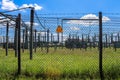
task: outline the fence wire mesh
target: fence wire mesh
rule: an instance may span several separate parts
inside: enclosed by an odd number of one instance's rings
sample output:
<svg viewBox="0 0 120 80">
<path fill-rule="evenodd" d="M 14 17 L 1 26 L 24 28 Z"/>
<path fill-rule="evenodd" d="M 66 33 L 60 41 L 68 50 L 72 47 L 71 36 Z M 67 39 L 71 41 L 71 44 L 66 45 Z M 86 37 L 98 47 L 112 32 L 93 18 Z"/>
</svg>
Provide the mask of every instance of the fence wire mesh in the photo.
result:
<svg viewBox="0 0 120 80">
<path fill-rule="evenodd" d="M 90 78 L 92 72 L 99 72 L 99 59 L 98 49 L 99 33 L 99 23 L 98 14 L 92 15 L 94 14 L 77 14 L 67 15 L 61 14 L 60 17 L 57 14 L 53 15 L 48 15 L 40 14 L 40 18 L 39 18 L 41 23 L 45 28 L 44 30 L 40 31 L 36 30 L 38 31 L 37 37 L 39 46 L 37 46 L 37 52 L 33 54 L 39 56 L 44 60 L 39 62 L 42 62 L 37 66 L 44 66 L 45 72 L 49 77 L 57 76 L 61 76 L 62 77 L 67 76 L 67 78 L 71 78 L 74 77 L 75 79 L 76 74 L 77 74 L 79 78 L 83 78 L 84 79 L 85 77 L 79 75 L 84 75 L 87 73 L 89 74 L 89 78 Z M 60 32 L 57 31 L 58 27 L 62 27 L 62 31 Z M 48 64 L 40 64 L 44 62 L 44 61 Z M 99 77 L 99 74 L 98 76 L 94 76 L 94 79 L 95 78 Z M 42 58 L 41 56 L 42 53 Z M 48 31 L 49 29 L 49 33 Z M 37 53 L 38 51 L 38 55 Z M 47 55 L 47 59 L 46 57 Z M 85 71 L 86 73 L 84 73 Z"/>
<path fill-rule="evenodd" d="M 33 34 L 32 32 L 33 38 L 33 43 L 32 47 L 33 47 L 32 53 L 33 57 L 31 61 L 30 58 L 30 48 L 31 43 L 30 36 L 31 38 L 30 32 L 31 34 L 30 27 L 31 26 L 30 19 L 30 14 L 24 15 L 21 16 L 21 66 L 21 70 L 22 74 L 33 78 L 36 79 L 40 78 L 41 79 L 98 79 L 100 78 L 99 73 L 99 14 L 97 13 L 90 14 L 88 13 L 81 13 L 65 14 L 61 13 L 53 14 L 37 14 L 35 11 L 34 17 Z M 120 45 L 119 18 L 120 14 L 103 13 L 102 19 L 103 31 L 102 35 L 103 53 L 103 74 L 105 79 L 119 79 L 120 77 L 120 72 L 119 51 Z M 8 34 L 7 32 L 6 21 L 4 26 L 3 21 L 4 16 L 0 15 L 0 49 L 1 53 L 0 58 L 0 72 L 1 72 L 0 76 L 4 76 L 5 79 L 6 73 L 8 78 L 10 74 L 15 76 L 17 70 L 18 65 L 17 61 L 17 57 L 15 53 L 17 53 L 16 48 L 19 46 L 14 43 L 17 43 L 16 32 L 15 24 L 9 27 Z M 8 51 L 5 50 L 7 50 L 6 46 L 8 43 Z M 5 57 L 7 51 L 8 55 L 6 56 Z M 7 34 L 8 36 L 8 42 L 7 39 Z M 60 27 L 59 30 L 58 29 L 57 31 L 58 27 Z"/>
<path fill-rule="evenodd" d="M 103 69 L 105 77 L 106 78 L 111 79 L 109 78 L 114 79 L 119 79 L 120 73 L 120 66 L 119 68 L 120 64 L 119 60 L 120 58 L 119 50 L 120 46 L 120 41 L 119 37 L 120 27 L 119 28 L 120 24 L 119 25 L 120 21 L 120 18 L 119 20 L 120 14 L 118 13 L 103 13 L 104 17 L 103 15 L 104 20 L 105 20 L 107 21 L 103 21 Z M 105 17 L 106 16 L 108 17 Z M 112 77 L 109 77 L 110 76 Z"/>
</svg>

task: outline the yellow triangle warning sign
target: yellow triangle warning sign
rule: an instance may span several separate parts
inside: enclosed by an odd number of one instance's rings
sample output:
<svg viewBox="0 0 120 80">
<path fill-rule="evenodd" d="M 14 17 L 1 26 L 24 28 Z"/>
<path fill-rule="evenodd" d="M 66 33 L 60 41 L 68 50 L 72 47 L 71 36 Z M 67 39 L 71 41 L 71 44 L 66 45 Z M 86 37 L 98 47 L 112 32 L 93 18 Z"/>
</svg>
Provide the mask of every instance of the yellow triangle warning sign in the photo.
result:
<svg viewBox="0 0 120 80">
<path fill-rule="evenodd" d="M 63 30 L 61 26 L 59 24 L 56 30 L 57 33 L 59 33 L 63 32 Z"/>
</svg>

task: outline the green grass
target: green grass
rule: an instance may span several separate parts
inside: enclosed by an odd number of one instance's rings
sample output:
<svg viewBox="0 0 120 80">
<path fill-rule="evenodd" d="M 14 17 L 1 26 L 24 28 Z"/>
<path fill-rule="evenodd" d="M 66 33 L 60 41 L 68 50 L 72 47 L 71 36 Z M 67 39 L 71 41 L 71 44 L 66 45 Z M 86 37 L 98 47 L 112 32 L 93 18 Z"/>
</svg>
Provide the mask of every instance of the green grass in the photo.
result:
<svg viewBox="0 0 120 80">
<path fill-rule="evenodd" d="M 0 79 L 16 79 L 21 80 L 32 79 L 30 80 L 39 79 L 45 79 L 49 80 L 54 79 L 60 80 L 59 79 L 63 80 L 67 80 L 69 79 L 73 80 L 80 79 L 100 79 L 99 74 L 99 58 L 98 49 L 88 49 L 87 51 L 78 49 L 76 49 L 73 51 L 68 49 L 64 49 L 58 48 L 55 52 L 53 48 L 50 48 L 50 52 L 48 53 L 47 54 L 45 50 L 42 51 L 39 49 L 38 48 L 36 53 L 33 53 L 33 60 L 30 60 L 29 57 L 29 51 L 25 50 L 25 52 L 23 53 L 21 53 L 21 60 L 22 60 L 21 64 L 22 72 L 20 76 L 18 76 L 16 75 L 17 71 L 17 58 L 15 58 L 13 50 L 9 50 L 9 52 L 8 56 L 5 56 L 5 50 L 1 49 L 0 50 Z M 120 51 L 118 48 L 117 52 L 114 52 L 114 50 L 108 48 L 104 50 L 103 57 L 103 69 L 105 78 L 109 80 L 116 79 L 120 79 Z"/>
</svg>

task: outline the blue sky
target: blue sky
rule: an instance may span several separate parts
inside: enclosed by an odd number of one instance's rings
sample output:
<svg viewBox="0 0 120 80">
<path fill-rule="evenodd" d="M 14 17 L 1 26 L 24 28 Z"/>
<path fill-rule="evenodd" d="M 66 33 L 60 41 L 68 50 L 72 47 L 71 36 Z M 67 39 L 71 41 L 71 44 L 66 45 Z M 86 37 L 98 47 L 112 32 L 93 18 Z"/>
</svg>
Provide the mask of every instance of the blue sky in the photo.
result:
<svg viewBox="0 0 120 80">
<path fill-rule="evenodd" d="M 10 8 L 10 6 L 12 6 L 11 8 L 13 7 L 13 9 L 23 7 L 24 4 L 28 5 L 26 6 L 31 6 L 29 5 L 35 6 L 35 3 L 39 9 L 37 9 L 35 10 L 39 12 L 37 13 L 61 13 L 63 12 L 74 13 L 72 12 L 76 13 L 81 12 L 79 13 L 84 12 L 95 12 L 95 13 L 100 11 L 104 12 L 119 13 L 120 11 L 119 7 L 120 8 L 119 2 L 120 4 L 120 0 L 1 0 L 0 3 L 0 11 L 7 10 L 9 10 Z M 6 2 L 10 3 L 8 4 L 4 4 L 4 5 L 2 4 Z M 5 9 L 2 8 L 5 7 L 7 6 L 7 8 Z M 41 7 L 41 10 L 40 8 Z"/>
<path fill-rule="evenodd" d="M 35 9 L 38 14 L 44 13 L 48 14 L 46 13 L 99 13 L 97 12 L 102 11 L 104 13 L 120 13 L 120 0 L 0 0 L 0 12 L 12 10 L 20 8 L 27 7 L 32 6 L 30 7 L 35 7 Z M 80 30 L 81 30 L 80 28 L 75 25 L 76 26 L 70 26 L 69 30 L 70 29 L 75 31 Z M 83 16 L 83 17 L 87 16 L 88 17 L 92 16 L 93 18 L 93 15 L 95 19 L 99 17 L 93 14 L 86 14 L 81 16 Z M 104 18 L 105 21 L 109 21 L 112 19 L 110 18 L 109 20 L 109 16 L 105 17 Z M 52 28 L 50 29 L 57 29 L 55 28 L 57 24 Z M 72 22 L 75 23 L 79 23 L 77 22 Z M 89 29 L 87 26 L 86 29 Z M 80 15 L 79 19 L 81 17 Z M 26 13 L 27 15 L 27 10 Z M 3 33 L 5 36 L 4 32 Z M 50 25 L 49 23 L 48 25 Z M 1 32 L 0 34 L 2 34 Z M 25 12 L 24 13 L 25 15 Z M 84 23 L 85 25 L 85 22 Z"/>
</svg>

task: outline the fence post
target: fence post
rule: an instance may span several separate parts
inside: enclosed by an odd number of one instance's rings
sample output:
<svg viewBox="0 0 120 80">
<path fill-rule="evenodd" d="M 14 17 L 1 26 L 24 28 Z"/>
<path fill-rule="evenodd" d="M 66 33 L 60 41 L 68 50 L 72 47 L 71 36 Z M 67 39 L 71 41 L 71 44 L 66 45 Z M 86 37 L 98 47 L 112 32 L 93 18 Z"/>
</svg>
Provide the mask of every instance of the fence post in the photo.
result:
<svg viewBox="0 0 120 80">
<path fill-rule="evenodd" d="M 9 26 L 9 22 L 7 21 L 6 34 L 6 57 L 8 54 L 8 40 L 9 42 L 8 37 Z"/>
<path fill-rule="evenodd" d="M 33 29 L 34 17 L 34 8 L 31 9 L 30 24 L 30 60 L 32 60 L 33 56 Z"/>
<path fill-rule="evenodd" d="M 14 43 L 15 47 L 14 45 L 15 53 L 15 57 L 19 56 L 18 55 L 18 18 L 16 18 L 16 23 L 15 30 Z"/>
<path fill-rule="evenodd" d="M 101 80 L 105 79 L 104 78 L 103 74 L 103 70 L 102 65 L 103 67 L 102 62 L 102 55 L 103 51 L 102 40 L 102 12 L 99 12 L 99 69 Z"/>
<path fill-rule="evenodd" d="M 21 14 L 18 14 L 18 21 L 17 19 L 18 23 L 18 74 L 21 74 Z"/>
</svg>

